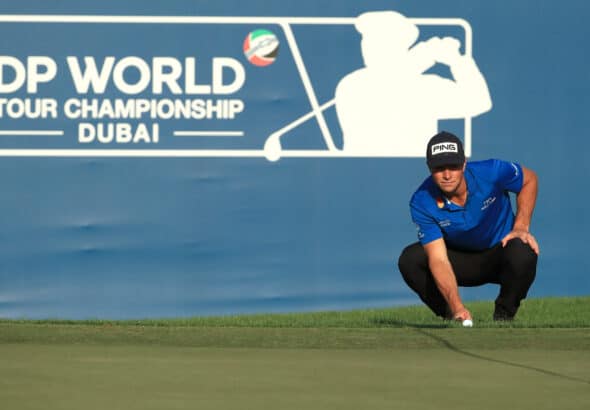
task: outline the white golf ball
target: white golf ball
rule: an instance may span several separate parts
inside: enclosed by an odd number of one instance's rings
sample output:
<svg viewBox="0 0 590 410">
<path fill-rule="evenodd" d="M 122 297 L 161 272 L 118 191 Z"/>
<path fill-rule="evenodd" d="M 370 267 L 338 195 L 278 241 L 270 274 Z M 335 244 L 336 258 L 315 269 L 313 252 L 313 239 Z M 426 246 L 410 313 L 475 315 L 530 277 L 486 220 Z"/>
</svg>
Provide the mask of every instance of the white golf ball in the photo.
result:
<svg viewBox="0 0 590 410">
<path fill-rule="evenodd" d="M 463 327 L 472 327 L 473 325 L 473 324 L 472 320 L 468 319 L 467 319 L 463 321 L 462 324 Z"/>
</svg>

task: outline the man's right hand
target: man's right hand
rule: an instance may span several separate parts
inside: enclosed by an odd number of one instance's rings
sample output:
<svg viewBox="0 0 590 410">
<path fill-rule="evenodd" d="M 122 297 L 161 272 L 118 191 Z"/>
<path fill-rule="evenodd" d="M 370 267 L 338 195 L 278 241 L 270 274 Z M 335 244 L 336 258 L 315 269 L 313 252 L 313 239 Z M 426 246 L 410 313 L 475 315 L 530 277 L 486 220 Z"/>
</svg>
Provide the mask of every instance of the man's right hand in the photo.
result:
<svg viewBox="0 0 590 410">
<path fill-rule="evenodd" d="M 465 307 L 461 307 L 461 308 L 454 312 L 453 313 L 453 319 L 457 321 L 463 322 L 465 320 L 472 320 L 472 318 L 471 314 Z"/>
</svg>

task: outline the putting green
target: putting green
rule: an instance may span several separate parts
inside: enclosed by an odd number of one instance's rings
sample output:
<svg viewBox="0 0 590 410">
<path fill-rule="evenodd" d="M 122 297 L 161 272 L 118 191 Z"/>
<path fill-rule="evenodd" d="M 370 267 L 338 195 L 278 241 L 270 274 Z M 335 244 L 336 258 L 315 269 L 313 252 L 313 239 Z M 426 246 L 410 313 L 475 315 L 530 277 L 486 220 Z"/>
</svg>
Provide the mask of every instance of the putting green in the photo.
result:
<svg viewBox="0 0 590 410">
<path fill-rule="evenodd" d="M 247 409 L 297 409 L 454 409 L 590 409 L 590 350 L 529 349 L 460 349 L 442 345 L 435 348 L 347 349 L 234 348 L 161 346 L 151 345 L 57 345 L 0 343 L 0 401 L 3 409 L 92 410 Z"/>
</svg>

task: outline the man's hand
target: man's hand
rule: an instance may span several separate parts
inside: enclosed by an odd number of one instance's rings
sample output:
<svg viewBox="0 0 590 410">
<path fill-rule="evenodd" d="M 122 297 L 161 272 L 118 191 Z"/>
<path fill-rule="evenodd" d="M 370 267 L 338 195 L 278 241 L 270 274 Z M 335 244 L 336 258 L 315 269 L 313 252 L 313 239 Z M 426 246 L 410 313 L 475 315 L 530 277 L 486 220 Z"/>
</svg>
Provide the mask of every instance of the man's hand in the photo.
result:
<svg viewBox="0 0 590 410">
<path fill-rule="evenodd" d="M 503 238 L 501 242 L 504 248 L 509 241 L 514 238 L 519 238 L 525 243 L 529 245 L 534 252 L 538 255 L 539 253 L 539 246 L 534 236 L 529 232 L 525 230 L 519 229 L 512 230 L 508 235 Z"/>
<path fill-rule="evenodd" d="M 470 312 L 464 307 L 462 307 L 462 308 L 455 312 L 453 312 L 453 319 L 457 321 L 463 322 L 465 320 L 472 320 L 472 317 Z"/>
</svg>

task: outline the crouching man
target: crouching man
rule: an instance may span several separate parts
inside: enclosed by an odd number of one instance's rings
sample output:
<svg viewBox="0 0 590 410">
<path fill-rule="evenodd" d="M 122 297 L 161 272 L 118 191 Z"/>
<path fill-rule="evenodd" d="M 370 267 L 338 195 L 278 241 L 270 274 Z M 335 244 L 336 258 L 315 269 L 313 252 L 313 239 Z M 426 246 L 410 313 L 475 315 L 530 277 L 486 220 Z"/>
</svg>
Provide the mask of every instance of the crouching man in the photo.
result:
<svg viewBox="0 0 590 410">
<path fill-rule="evenodd" d="M 537 178 L 534 172 L 516 163 L 492 159 L 466 163 L 462 143 L 456 136 L 447 132 L 442 132 L 431 138 L 427 146 L 427 163 L 431 174 L 420 186 L 411 198 L 410 205 L 412 219 L 417 226 L 419 241 L 405 248 L 399 258 L 398 266 L 405 281 L 435 314 L 446 319 L 463 320 L 472 320 L 471 314 L 463 304 L 458 290 L 458 286 L 478 286 L 489 283 L 500 284 L 500 291 L 495 301 L 494 320 L 512 320 L 535 278 L 539 246 L 529 230 L 537 193 Z M 517 212 L 514 216 L 508 192 L 516 193 Z"/>
</svg>

